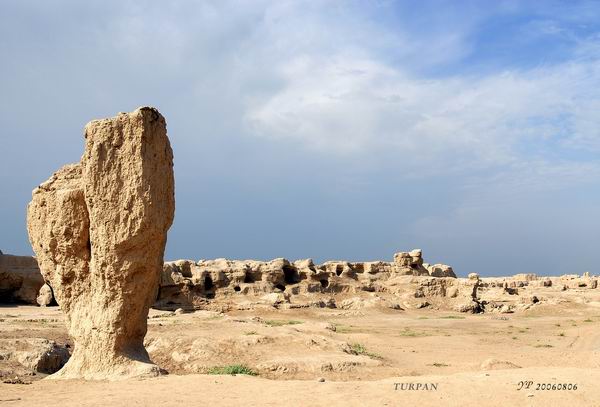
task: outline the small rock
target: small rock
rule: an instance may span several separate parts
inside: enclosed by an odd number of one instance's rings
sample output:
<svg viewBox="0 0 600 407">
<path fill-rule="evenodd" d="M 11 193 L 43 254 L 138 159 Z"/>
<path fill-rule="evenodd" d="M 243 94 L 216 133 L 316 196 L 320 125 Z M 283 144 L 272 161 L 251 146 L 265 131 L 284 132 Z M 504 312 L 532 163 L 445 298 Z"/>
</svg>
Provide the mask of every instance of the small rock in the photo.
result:
<svg viewBox="0 0 600 407">
<path fill-rule="evenodd" d="M 51 287 L 47 284 L 44 284 L 40 289 L 37 296 L 36 300 L 38 305 L 43 307 L 47 306 L 51 304 L 53 299 L 53 295 Z"/>
<path fill-rule="evenodd" d="M 321 377 L 320 377 L 316 380 L 319 382 L 325 382 L 325 378 Z"/>
<path fill-rule="evenodd" d="M 444 264 L 433 264 L 435 265 L 430 265 L 424 266 L 428 271 L 430 276 L 437 277 L 449 277 L 456 278 L 456 275 L 453 270 L 452 267 Z"/>
<path fill-rule="evenodd" d="M 266 303 L 273 306 L 286 303 L 290 303 L 290 295 L 287 293 L 278 293 L 274 292 L 274 293 L 267 294 L 261 297 L 261 300 Z"/>
<path fill-rule="evenodd" d="M 421 301 L 417 303 L 416 306 L 417 309 L 425 308 L 431 305 L 429 302 L 425 301 Z"/>
<path fill-rule="evenodd" d="M 414 249 L 410 251 L 409 254 L 412 257 L 422 257 L 422 250 L 420 249 Z"/>
<path fill-rule="evenodd" d="M 425 301 L 404 301 L 402 304 L 405 308 L 410 309 L 420 309 L 425 308 L 431 305 L 429 302 Z"/>
<path fill-rule="evenodd" d="M 337 329 L 335 325 L 331 323 L 325 323 L 324 325 L 324 329 L 329 330 L 335 332 L 336 332 L 336 328 Z"/>
<path fill-rule="evenodd" d="M 28 349 L 14 352 L 15 359 L 22 365 L 36 372 L 51 374 L 56 372 L 61 369 L 70 357 L 70 353 L 66 346 L 59 345 L 53 341 L 45 339 L 39 339 L 35 338 L 26 340 Z"/>
<path fill-rule="evenodd" d="M 452 307 L 454 311 L 461 312 L 467 313 L 465 312 L 477 313 L 481 311 L 481 305 L 477 302 L 472 300 L 468 300 L 466 301 L 460 302 L 456 304 Z"/>
</svg>

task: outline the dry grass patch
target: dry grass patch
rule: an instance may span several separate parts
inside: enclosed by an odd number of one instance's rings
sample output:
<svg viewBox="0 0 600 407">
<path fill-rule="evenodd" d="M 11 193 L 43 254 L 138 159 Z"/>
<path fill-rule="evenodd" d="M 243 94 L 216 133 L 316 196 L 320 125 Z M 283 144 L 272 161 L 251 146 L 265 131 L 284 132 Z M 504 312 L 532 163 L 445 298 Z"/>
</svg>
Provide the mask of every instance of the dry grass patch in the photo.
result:
<svg viewBox="0 0 600 407">
<path fill-rule="evenodd" d="M 434 363 L 428 365 L 428 366 L 439 367 L 437 368 L 442 367 L 449 367 L 450 365 L 444 363 L 434 362 Z"/>
<path fill-rule="evenodd" d="M 263 322 L 265 323 L 264 324 L 268 326 L 275 327 L 289 325 L 295 325 L 304 323 L 302 321 L 292 320 L 267 320 Z"/>
<path fill-rule="evenodd" d="M 420 332 L 414 331 L 409 328 L 404 328 L 404 330 L 399 332 L 399 336 L 408 337 L 420 337 L 429 336 L 431 335 L 425 332 Z"/>
</svg>

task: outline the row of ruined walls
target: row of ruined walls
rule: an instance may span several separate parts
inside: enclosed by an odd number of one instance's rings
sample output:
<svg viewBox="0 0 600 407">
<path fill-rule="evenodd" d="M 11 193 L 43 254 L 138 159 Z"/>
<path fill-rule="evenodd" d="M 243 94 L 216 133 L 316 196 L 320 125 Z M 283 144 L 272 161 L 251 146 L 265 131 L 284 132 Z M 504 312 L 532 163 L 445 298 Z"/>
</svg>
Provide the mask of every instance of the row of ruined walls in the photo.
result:
<svg viewBox="0 0 600 407">
<path fill-rule="evenodd" d="M 456 277 L 451 267 L 439 264 L 433 266 L 423 262 L 421 250 L 414 250 L 410 252 L 399 252 L 394 257 L 394 262 L 362 262 L 330 261 L 317 266 L 311 259 L 291 261 L 281 258 L 266 262 L 251 260 L 242 261 L 222 259 L 193 261 L 183 260 L 165 263 L 156 304 L 157 307 L 167 308 L 175 303 L 194 307 L 205 301 L 218 297 L 238 294 L 245 295 L 258 295 L 272 293 L 285 293 L 291 295 L 322 293 L 336 294 L 363 291 L 371 292 L 382 291 L 383 282 L 395 276 L 411 276 Z"/>
<path fill-rule="evenodd" d="M 271 293 L 284 293 L 288 295 L 296 295 L 314 293 L 349 293 L 361 291 L 376 292 L 384 290 L 385 281 L 395 276 L 418 276 L 455 277 L 451 267 L 442 264 L 432 265 L 424 263 L 420 249 L 396 254 L 393 262 L 376 261 L 372 262 L 360 262 L 332 261 L 317 265 L 310 259 L 291 262 L 281 258 L 266 262 L 251 260 L 243 261 L 220 259 L 195 261 L 183 260 L 165 263 L 161 275 L 160 285 L 156 297 L 155 308 L 169 308 L 173 306 L 187 306 L 196 307 L 213 299 L 235 295 L 254 296 Z M 44 282 L 35 258 L 30 256 L 0 255 L 0 303 L 17 302 L 42 305 L 55 305 L 50 286 Z"/>
<path fill-rule="evenodd" d="M 285 259 L 277 259 L 265 262 L 252 260 L 240 261 L 223 259 L 194 261 L 182 260 L 164 263 L 159 288 L 156 294 L 155 308 L 171 310 L 179 308 L 204 308 L 218 305 L 212 300 L 260 301 L 266 296 L 269 301 L 291 300 L 295 303 L 331 304 L 335 294 L 351 294 L 334 297 L 336 302 L 343 302 L 353 294 L 364 292 L 376 296 L 386 293 L 391 294 L 387 299 L 397 299 L 402 307 L 419 307 L 434 304 L 436 298 L 455 303 L 452 308 L 462 311 L 470 311 L 478 307 L 493 308 L 490 304 L 506 295 L 505 300 L 511 301 L 520 296 L 531 296 L 531 290 L 542 287 L 556 291 L 590 289 L 598 289 L 598 277 L 588 275 L 565 275 L 558 277 L 545 277 L 532 274 L 518 274 L 510 277 L 480 278 L 476 275 L 470 275 L 468 279 L 457 279 L 449 266 L 424 263 L 419 251 L 397 253 L 393 262 L 358 262 L 332 261 L 317 265 L 310 259 L 291 262 Z M 44 305 L 56 305 L 51 288 L 43 280 L 35 258 L 27 256 L 0 255 L 0 303 L 22 303 Z M 316 297 L 309 294 L 325 294 Z"/>
<path fill-rule="evenodd" d="M 255 301 L 266 294 L 272 299 L 287 298 L 311 294 L 332 294 L 367 292 L 375 294 L 385 292 L 397 295 L 409 289 L 408 297 L 417 298 L 432 295 L 458 298 L 461 291 L 470 299 L 474 290 L 456 279 L 451 267 L 439 264 L 433 266 L 423 262 L 420 250 L 396 253 L 393 262 L 362 262 L 330 261 L 318 266 L 310 259 L 291 262 L 282 258 L 264 262 L 252 260 L 242 261 L 221 259 L 193 261 L 181 260 L 164 263 L 154 307 L 159 309 L 202 308 L 212 304 L 212 300 L 231 299 Z M 5 292 L 13 293 L 0 302 L 19 302 L 42 305 L 56 305 L 51 288 L 43 279 L 34 257 L 2 256 L 0 260 L 0 275 L 6 274 L 12 277 L 1 280 L 12 284 Z M 330 295 L 327 301 L 332 305 L 333 300 Z M 14 293 L 27 293 L 17 297 Z M 297 297 L 300 302 L 307 301 Z"/>
</svg>

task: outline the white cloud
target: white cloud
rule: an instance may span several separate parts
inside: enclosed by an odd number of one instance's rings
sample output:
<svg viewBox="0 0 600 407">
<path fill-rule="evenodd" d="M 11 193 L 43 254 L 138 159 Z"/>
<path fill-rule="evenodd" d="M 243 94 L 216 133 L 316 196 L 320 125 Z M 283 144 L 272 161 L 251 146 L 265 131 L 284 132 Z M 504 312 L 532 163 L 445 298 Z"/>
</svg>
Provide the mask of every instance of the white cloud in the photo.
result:
<svg viewBox="0 0 600 407">
<path fill-rule="evenodd" d="M 454 76 L 429 80 L 412 77 L 401 67 L 392 66 L 372 57 L 342 53 L 332 56 L 304 55 L 281 64 L 277 69 L 285 84 L 281 89 L 261 102 L 247 106 L 246 122 L 256 136 L 283 141 L 293 141 L 313 150 L 342 157 L 369 154 L 376 160 L 380 153 L 394 153 L 410 167 L 416 164 L 434 171 L 446 171 L 452 167 L 464 170 L 497 166 L 518 166 L 525 161 L 533 165 L 546 166 L 565 150 L 596 148 L 600 146 L 599 122 L 597 113 L 600 102 L 600 69 L 596 58 L 525 70 L 515 70 L 480 76 Z M 562 160 L 562 165 L 568 165 L 568 160 Z"/>
</svg>

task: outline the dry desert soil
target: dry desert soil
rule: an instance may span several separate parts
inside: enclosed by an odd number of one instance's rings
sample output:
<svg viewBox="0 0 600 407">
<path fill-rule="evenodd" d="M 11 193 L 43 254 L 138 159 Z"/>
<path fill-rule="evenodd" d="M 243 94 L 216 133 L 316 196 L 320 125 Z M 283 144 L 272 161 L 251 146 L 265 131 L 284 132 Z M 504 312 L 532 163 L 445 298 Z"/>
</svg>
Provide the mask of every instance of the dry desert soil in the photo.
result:
<svg viewBox="0 0 600 407">
<path fill-rule="evenodd" d="M 397 310 L 382 308 L 351 310 L 329 309 L 259 309 L 227 312 L 201 311 L 180 314 L 151 309 L 146 345 L 152 359 L 169 373 L 157 378 L 98 382 L 43 380 L 43 374 L 25 375 L 7 360 L 0 360 L 0 406 L 165 406 L 176 405 L 199 406 L 209 405 L 274 406 L 402 406 L 406 405 L 485 406 L 600 406 L 600 303 L 598 298 L 588 298 L 587 302 L 568 302 L 538 307 L 527 312 L 510 314 L 469 314 L 436 310 Z M 14 344 L 34 338 L 46 338 L 61 344 L 69 344 L 62 313 L 57 307 L 0 306 L 0 342 Z M 214 368 L 241 364 L 258 375 L 214 375 Z"/>
</svg>

